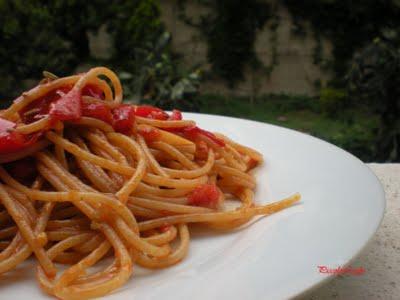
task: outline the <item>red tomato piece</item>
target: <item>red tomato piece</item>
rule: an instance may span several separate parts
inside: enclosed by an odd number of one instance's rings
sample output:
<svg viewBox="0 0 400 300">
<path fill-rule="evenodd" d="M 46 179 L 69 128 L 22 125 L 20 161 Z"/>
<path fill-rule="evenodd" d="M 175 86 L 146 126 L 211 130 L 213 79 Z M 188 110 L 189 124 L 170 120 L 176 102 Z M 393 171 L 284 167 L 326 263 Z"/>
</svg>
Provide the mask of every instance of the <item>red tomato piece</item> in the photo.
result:
<svg viewBox="0 0 400 300">
<path fill-rule="evenodd" d="M 14 152 L 23 149 L 25 146 L 25 140 L 22 134 L 20 134 L 16 132 L 11 132 L 3 134 L 0 137 L 0 153 L 3 154 Z"/>
<path fill-rule="evenodd" d="M 188 127 L 184 127 L 182 132 L 185 137 L 191 140 L 195 140 L 201 135 L 208 137 L 211 140 L 216 144 L 221 147 L 223 147 L 225 146 L 225 142 L 221 139 L 217 138 L 214 134 L 208 131 L 202 129 L 196 126 L 192 126 Z"/>
<path fill-rule="evenodd" d="M 209 149 L 208 145 L 203 141 L 198 141 L 200 142 L 196 143 L 196 148 L 195 157 L 198 159 L 207 159 L 208 155 Z"/>
<path fill-rule="evenodd" d="M 188 197 L 188 204 L 190 205 L 206 207 L 211 208 L 216 208 L 218 204 L 218 200 L 220 196 L 220 193 L 218 189 L 215 184 L 204 184 L 195 188 L 192 192 Z"/>
<path fill-rule="evenodd" d="M 51 91 L 45 95 L 32 102 L 28 105 L 22 110 L 21 109 L 20 115 L 24 123 L 28 124 L 39 120 L 49 114 L 50 107 L 51 103 L 59 99 L 60 98 L 60 94 L 67 93 L 71 90 L 72 86 L 65 86 L 58 89 Z"/>
<path fill-rule="evenodd" d="M 167 113 L 161 109 L 153 106 L 147 105 L 144 105 L 136 107 L 135 115 L 141 117 L 153 119 L 162 120 L 167 120 L 169 117 Z"/>
<path fill-rule="evenodd" d="M 159 227 L 159 229 L 161 233 L 167 232 L 171 227 L 171 225 L 167 224 L 165 225 L 163 225 Z"/>
<path fill-rule="evenodd" d="M 201 133 L 199 133 L 209 138 L 215 143 L 221 147 L 223 147 L 225 146 L 225 142 L 221 139 L 216 137 L 213 133 L 202 129 L 200 129 Z"/>
<path fill-rule="evenodd" d="M 172 112 L 172 113 L 169 119 L 172 120 L 182 120 L 182 115 L 181 111 L 174 109 Z"/>
<path fill-rule="evenodd" d="M 112 113 L 113 115 L 113 122 L 114 120 L 113 126 L 116 131 L 121 133 L 128 134 L 130 133 L 134 122 L 135 116 L 135 112 L 134 107 L 130 105 L 122 104 L 114 109 Z"/>
<path fill-rule="evenodd" d="M 160 132 L 158 130 L 151 128 L 146 128 L 138 130 L 138 132 L 147 142 L 151 142 L 150 143 L 155 141 L 158 140 L 159 136 L 160 136 Z"/>
<path fill-rule="evenodd" d="M 103 121 L 109 124 L 113 124 L 113 113 L 112 115 L 111 110 L 107 105 L 100 103 L 83 103 L 82 106 L 82 115 L 88 117 L 95 118 Z"/>
<path fill-rule="evenodd" d="M 17 125 L 13 122 L 0 118 L 0 154 L 5 154 L 18 151 L 23 149 L 35 143 L 39 135 L 38 134 L 32 135 L 25 135 L 12 130 Z"/>
<path fill-rule="evenodd" d="M 14 122 L 4 119 L 0 118 L 0 136 L 4 136 L 2 135 L 7 134 L 11 131 L 10 130 L 16 127 L 16 124 Z"/>
<path fill-rule="evenodd" d="M 102 99 L 102 101 L 105 97 L 104 93 L 102 89 L 96 85 L 88 84 L 82 90 L 82 95 L 85 96 L 90 96 L 98 99 Z"/>
<path fill-rule="evenodd" d="M 182 130 L 182 134 L 187 138 L 191 140 L 195 140 L 197 139 L 199 134 L 200 134 L 200 128 L 196 126 L 191 126 L 187 127 L 183 127 Z"/>
<path fill-rule="evenodd" d="M 250 158 L 247 164 L 248 170 L 252 169 L 258 165 L 258 161 L 252 158 Z"/>
<path fill-rule="evenodd" d="M 81 118 L 82 112 L 81 95 L 80 91 L 75 89 L 71 89 L 68 93 L 59 92 L 61 97 L 57 100 L 52 103 L 51 102 L 49 114 L 53 120 L 62 121 L 66 121 L 77 120 Z"/>
</svg>

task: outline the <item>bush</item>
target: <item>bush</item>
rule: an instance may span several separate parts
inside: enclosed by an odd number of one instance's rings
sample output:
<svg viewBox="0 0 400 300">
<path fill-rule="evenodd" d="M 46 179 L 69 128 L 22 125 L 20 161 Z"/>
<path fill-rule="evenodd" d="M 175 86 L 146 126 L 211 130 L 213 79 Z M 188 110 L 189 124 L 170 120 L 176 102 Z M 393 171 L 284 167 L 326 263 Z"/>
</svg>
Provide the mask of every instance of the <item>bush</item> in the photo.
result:
<svg viewBox="0 0 400 300">
<path fill-rule="evenodd" d="M 368 162 L 377 161 L 376 155 L 377 147 L 375 130 L 373 125 L 368 128 L 356 123 L 351 125 L 347 125 L 345 129 L 334 134 L 330 135 L 313 134 L 324 139 L 348 151 L 362 160 Z"/>
<path fill-rule="evenodd" d="M 345 90 L 332 88 L 322 88 L 320 91 L 320 95 L 319 99 L 322 112 L 329 116 L 336 116 L 343 112 L 348 102 L 347 99 L 347 95 Z"/>
<path fill-rule="evenodd" d="M 377 142 L 378 146 L 377 159 L 382 160 L 400 161 L 400 76 L 400 38 L 395 31 L 388 31 L 383 39 L 376 39 L 355 56 L 353 62 L 352 67 L 348 75 L 349 83 L 349 90 L 353 97 L 357 99 L 371 110 L 380 116 L 380 128 Z"/>
<path fill-rule="evenodd" d="M 161 22 L 158 0 L 118 0 L 114 1 L 98 0 L 89 1 L 71 0 L 40 1 L 0 0 L 0 59 L 2 63 L 0 70 L 0 99 L 11 100 L 39 80 L 43 70 L 48 70 L 58 75 L 63 76 L 71 73 L 80 65 L 94 65 L 101 64 L 109 67 L 122 74 L 127 96 L 139 100 L 145 95 L 159 103 L 162 97 L 165 101 L 179 102 L 187 91 L 197 91 L 195 73 L 180 70 L 178 59 L 170 49 L 170 38 Z M 90 56 L 88 32 L 97 32 L 101 26 L 105 26 L 112 39 L 114 50 L 109 59 L 97 59 Z"/>
<path fill-rule="evenodd" d="M 78 62 L 78 56 L 75 51 L 72 41 L 69 41 L 62 37 L 54 25 L 55 19 L 49 8 L 34 1 L 0 1 L 0 32 L 0 60 L 2 63 L 0 70 L 0 98 L 5 98 L 14 97 L 25 87 L 21 86 L 21 81 L 26 79 L 37 78 L 39 77 L 43 69 L 49 69 L 61 74 L 71 72 Z"/>
<path fill-rule="evenodd" d="M 198 110 L 198 104 L 193 96 L 197 94 L 200 82 L 200 70 L 195 68 L 192 70 L 187 70 L 181 67 L 179 63 L 179 57 L 173 54 L 169 49 L 171 36 L 165 31 L 155 43 L 147 49 L 141 49 L 141 51 L 137 51 L 140 63 L 140 67 L 130 69 L 134 72 L 125 72 L 120 75 L 124 88 L 124 93 L 128 99 L 132 99 L 132 101 L 137 102 L 141 100 L 147 103 L 171 110 L 171 109 L 176 108 L 184 110 Z"/>
<path fill-rule="evenodd" d="M 314 34 L 317 39 L 317 43 L 314 54 L 315 61 L 331 67 L 335 74 L 334 84 L 343 88 L 345 84 L 345 77 L 353 56 L 355 52 L 359 50 L 369 43 L 373 37 L 380 36 L 382 30 L 389 27 L 398 28 L 400 19 L 399 18 L 400 8 L 399 1 L 395 0 L 307 0 L 300 1 L 296 0 L 284 0 L 283 2 L 287 7 L 293 18 L 295 24 L 294 28 L 298 31 L 303 32 L 300 28 L 304 29 L 304 21 L 307 20 L 311 23 Z M 322 36 L 328 39 L 332 42 L 332 59 L 329 61 L 324 60 L 322 56 L 322 45 L 320 42 Z"/>
<path fill-rule="evenodd" d="M 276 62 L 273 54 L 277 49 L 271 50 L 273 58 L 270 66 L 264 66 L 255 53 L 254 46 L 257 32 L 270 20 L 272 21 L 270 25 L 272 33 L 276 30 L 278 23 L 277 16 L 272 14 L 276 5 L 266 1 L 254 0 L 221 0 L 211 1 L 197 0 L 197 2 L 208 8 L 208 13 L 199 17 L 199 21 L 196 22 L 185 14 L 185 4 L 188 0 L 178 0 L 180 11 L 179 15 L 183 21 L 199 29 L 208 45 L 207 56 L 212 68 L 212 77 L 217 76 L 223 79 L 232 87 L 239 81 L 244 79 L 243 73 L 246 66 L 255 69 L 262 67 L 266 72 L 269 67 L 271 70 Z"/>
</svg>

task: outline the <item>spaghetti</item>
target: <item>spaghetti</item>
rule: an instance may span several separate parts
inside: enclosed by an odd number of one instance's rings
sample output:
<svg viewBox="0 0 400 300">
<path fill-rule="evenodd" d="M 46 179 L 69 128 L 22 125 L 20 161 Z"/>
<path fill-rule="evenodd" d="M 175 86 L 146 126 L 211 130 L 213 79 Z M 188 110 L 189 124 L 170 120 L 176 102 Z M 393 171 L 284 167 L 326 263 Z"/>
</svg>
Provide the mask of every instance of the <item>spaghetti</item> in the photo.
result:
<svg viewBox="0 0 400 300">
<path fill-rule="evenodd" d="M 33 254 L 38 261 L 37 280 L 44 291 L 61 299 L 81 299 L 102 296 L 118 288 L 131 277 L 134 264 L 153 269 L 171 266 L 181 261 L 188 253 L 190 238 L 189 224 L 196 223 L 216 229 L 231 230 L 247 222 L 256 215 L 268 215 L 288 207 L 300 199 L 298 194 L 272 204 L 256 205 L 253 201 L 256 182 L 250 171 L 262 162 L 262 155 L 254 150 L 234 142 L 221 134 L 215 134 L 199 128 L 193 121 L 182 119 L 182 114 L 176 110 L 169 114 L 155 107 L 122 104 L 122 88 L 117 76 L 107 68 L 96 67 L 83 74 L 61 78 L 47 77 L 36 87 L 24 93 L 8 108 L 0 112 L 0 273 L 11 271 Z M 227 211 L 224 204 L 227 199 L 239 201 L 239 207 Z M 102 269 L 91 268 L 107 258 L 112 258 L 111 263 Z M 56 264 L 63 264 L 68 267 L 61 272 Z"/>
</svg>

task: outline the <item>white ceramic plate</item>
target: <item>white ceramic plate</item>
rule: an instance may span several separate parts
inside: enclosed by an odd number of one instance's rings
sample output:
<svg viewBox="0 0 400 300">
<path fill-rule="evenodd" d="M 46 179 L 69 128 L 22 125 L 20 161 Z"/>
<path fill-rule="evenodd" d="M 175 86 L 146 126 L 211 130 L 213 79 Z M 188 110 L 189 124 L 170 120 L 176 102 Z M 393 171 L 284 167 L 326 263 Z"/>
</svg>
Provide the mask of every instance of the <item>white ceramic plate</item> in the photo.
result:
<svg viewBox="0 0 400 300">
<path fill-rule="evenodd" d="M 378 180 L 366 165 L 350 154 L 330 144 L 302 133 L 262 123 L 226 117 L 186 113 L 185 118 L 196 120 L 200 126 L 206 129 L 221 132 L 241 143 L 255 148 L 265 155 L 265 164 L 257 170 L 257 181 L 256 202 L 263 203 L 274 201 L 298 191 L 303 195 L 301 203 L 277 214 L 259 219 L 250 226 L 232 233 L 221 234 L 209 233 L 195 233 L 190 247 L 190 253 L 182 263 L 164 270 L 149 272 L 136 268 L 130 281 L 120 289 L 107 297 L 107 299 L 175 299 L 203 300 L 208 299 L 284 299 L 298 295 L 328 279 L 327 275 L 319 273 L 317 266 L 322 265 L 334 268 L 345 265 L 359 253 L 376 231 L 383 216 L 385 205 L 384 193 Z M 11 272 L 0 279 L 0 299 L 39 299 L 48 298 L 41 291 L 34 278 L 34 264 L 32 260 L 20 268 L 20 272 Z"/>
</svg>

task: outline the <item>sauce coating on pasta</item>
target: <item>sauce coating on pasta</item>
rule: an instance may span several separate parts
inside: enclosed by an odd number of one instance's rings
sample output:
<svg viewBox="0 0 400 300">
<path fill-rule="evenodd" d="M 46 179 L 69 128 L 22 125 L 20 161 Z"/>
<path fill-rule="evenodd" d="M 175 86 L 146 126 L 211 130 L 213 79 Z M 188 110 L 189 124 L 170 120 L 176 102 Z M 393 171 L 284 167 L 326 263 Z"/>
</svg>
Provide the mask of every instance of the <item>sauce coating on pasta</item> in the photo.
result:
<svg viewBox="0 0 400 300">
<path fill-rule="evenodd" d="M 131 278 L 134 264 L 153 269 L 166 268 L 182 261 L 188 253 L 190 246 L 190 225 L 195 223 L 218 230 L 236 229 L 258 215 L 268 215 L 286 208 L 299 201 L 300 195 L 296 194 L 274 203 L 258 204 L 254 202 L 255 177 L 250 171 L 262 163 L 262 155 L 255 150 L 235 142 L 223 135 L 202 129 L 192 120 L 186 120 L 178 109 L 170 113 L 152 106 L 123 103 L 122 87 L 118 77 L 106 67 L 96 67 L 85 73 L 61 78 L 46 78 L 34 88 L 25 92 L 0 114 L 0 273 L 18 272 L 17 266 L 31 256 L 35 257 L 38 267 L 36 276 L 40 286 L 47 293 L 61 299 L 86 299 L 105 295 L 119 288 Z M 109 255 L 114 259 L 105 268 L 92 268 Z M 226 201 L 235 201 L 240 205 L 232 210 L 227 209 Z M 67 265 L 63 272 L 57 264 Z"/>
</svg>

